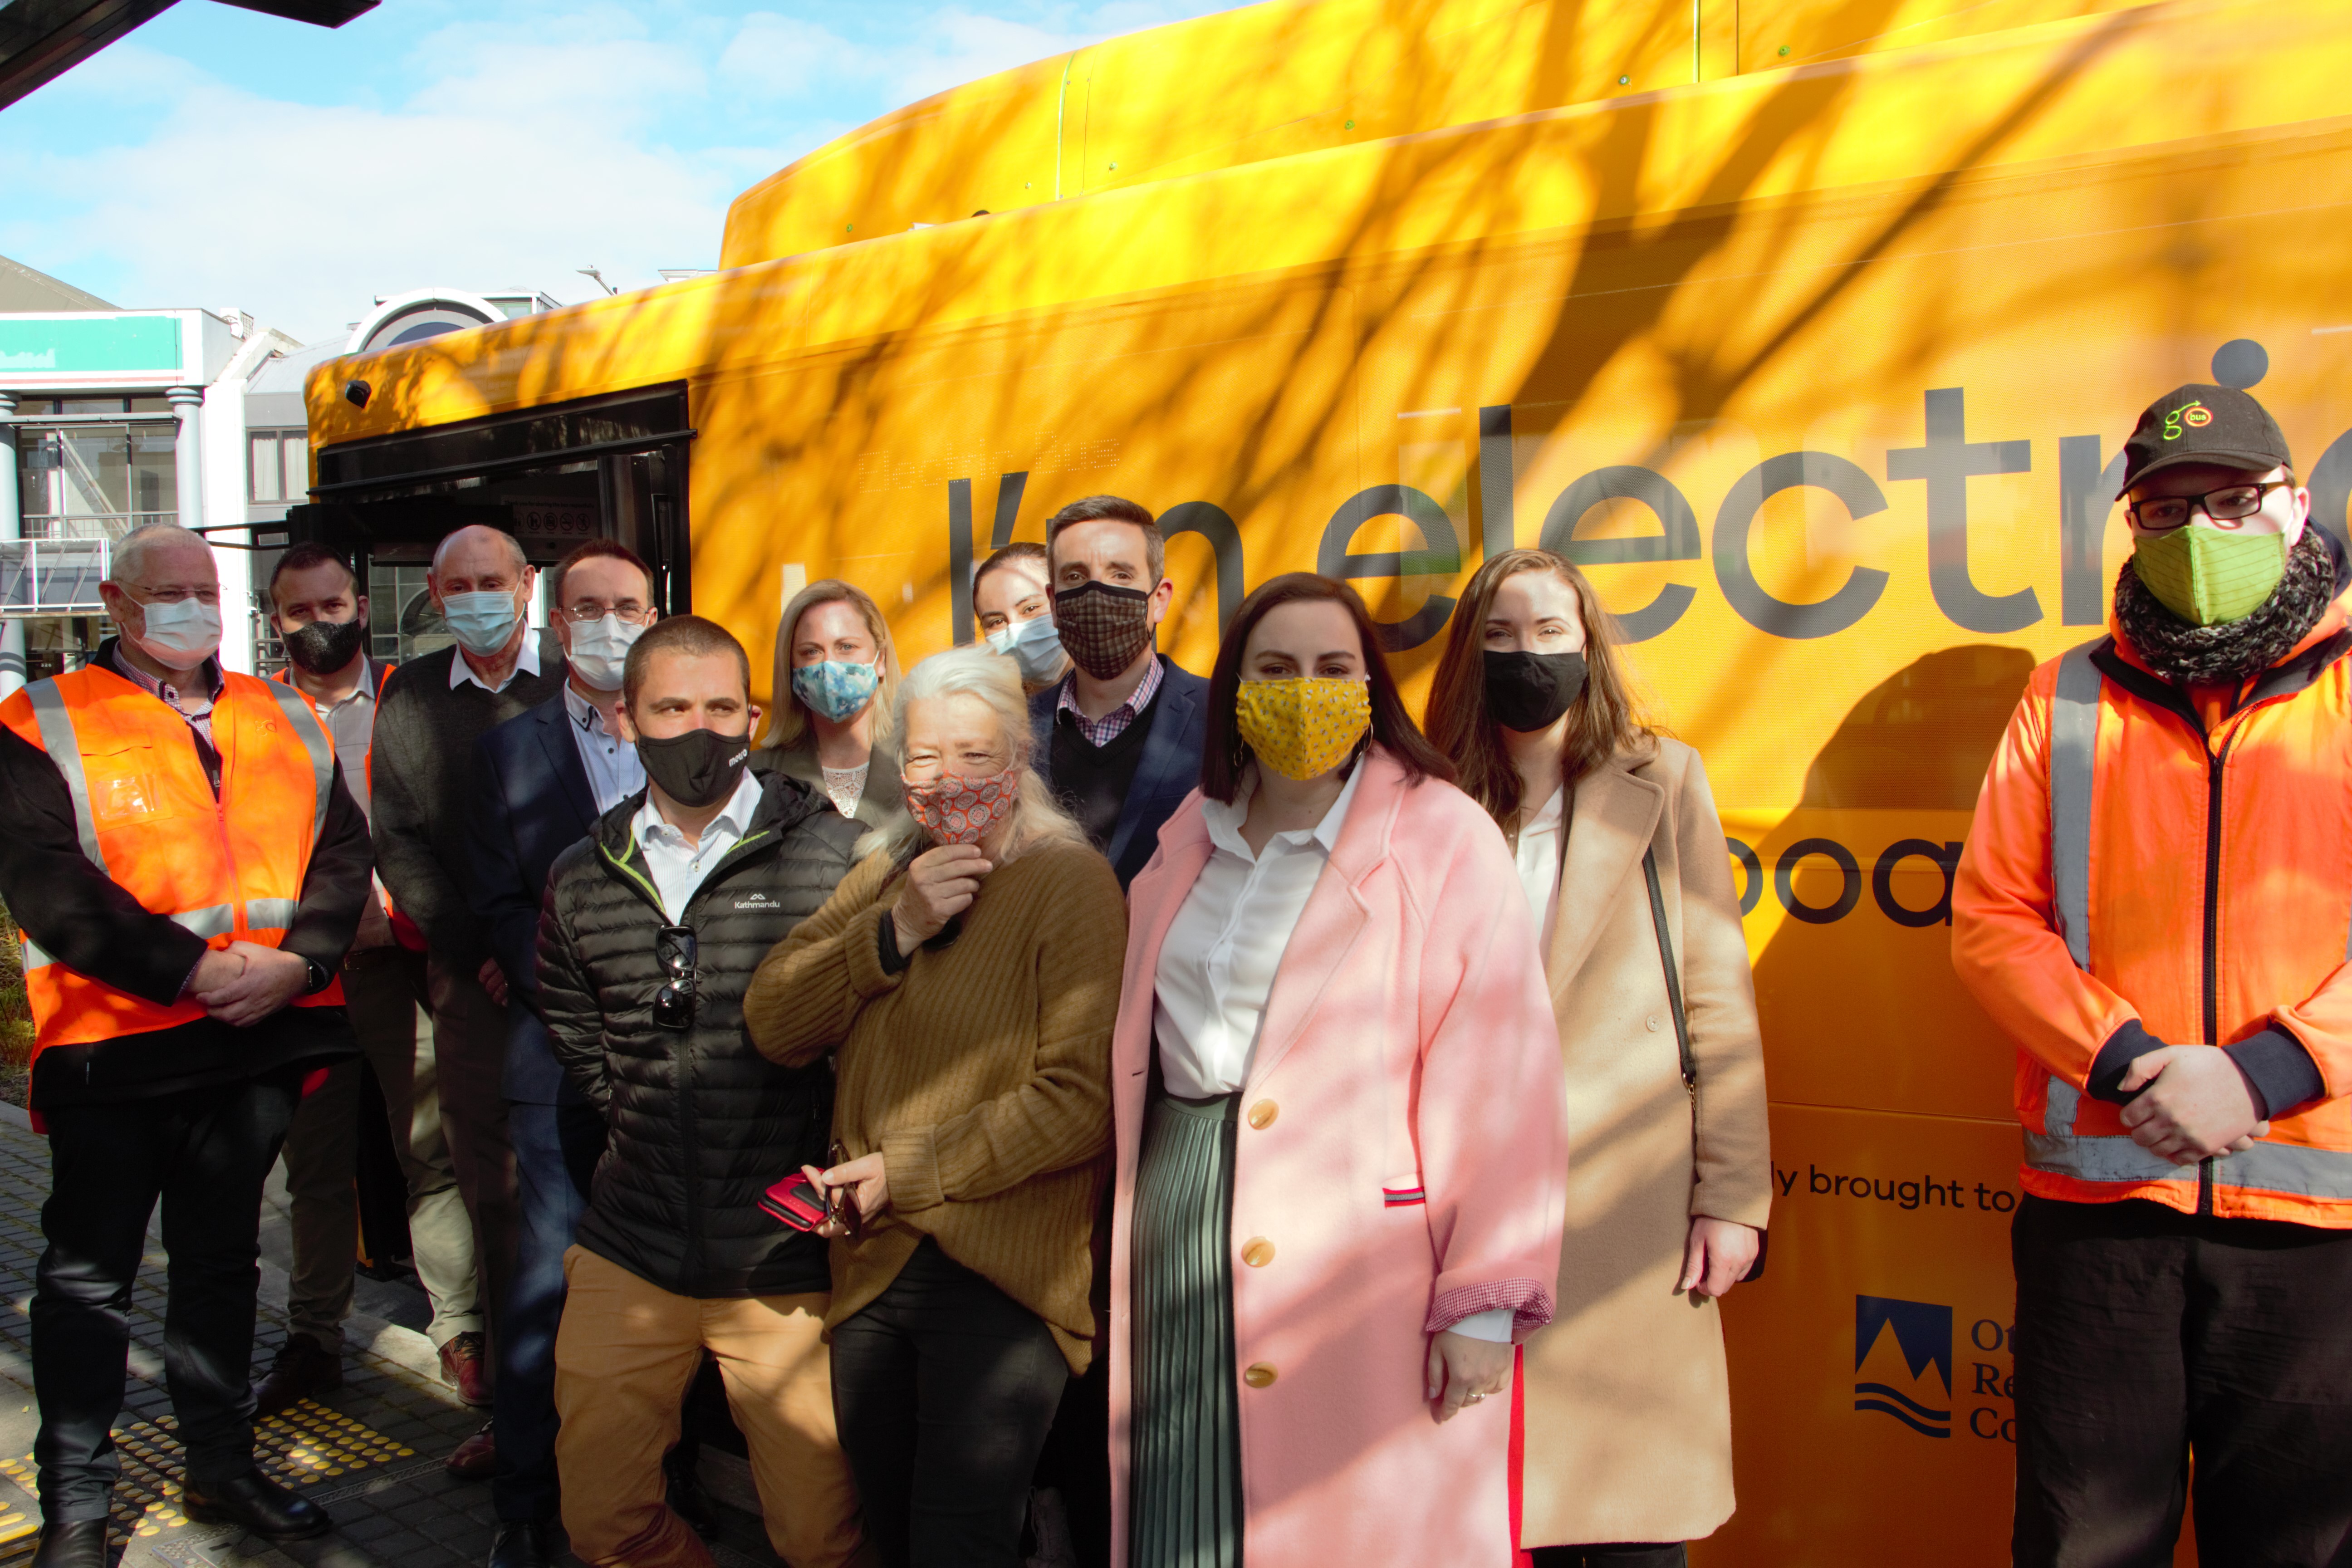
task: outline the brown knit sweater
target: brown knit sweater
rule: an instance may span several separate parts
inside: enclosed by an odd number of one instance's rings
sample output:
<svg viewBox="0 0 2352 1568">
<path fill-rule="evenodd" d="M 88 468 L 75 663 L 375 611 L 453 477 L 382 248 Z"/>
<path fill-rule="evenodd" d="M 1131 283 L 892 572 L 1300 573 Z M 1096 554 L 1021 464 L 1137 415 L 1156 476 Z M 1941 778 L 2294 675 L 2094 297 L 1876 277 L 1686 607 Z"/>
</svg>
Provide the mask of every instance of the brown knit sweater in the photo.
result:
<svg viewBox="0 0 2352 1568">
<path fill-rule="evenodd" d="M 765 958 L 743 1003 L 752 1043 L 778 1064 L 799 1066 L 837 1050 L 835 1134 L 852 1159 L 880 1149 L 888 1176 L 890 1210 L 856 1242 L 835 1241 L 829 1327 L 856 1313 L 887 1289 L 926 1235 L 950 1258 L 981 1275 L 1046 1322 L 1075 1373 L 1085 1370 L 1093 1351 L 1089 1240 L 1109 1152 L 1108 1057 L 1120 990 L 1126 929 L 1124 900 L 1108 862 L 1085 845 L 1044 843 L 988 876 L 950 942 L 921 947 L 898 975 L 883 971 L 877 936 L 904 879 L 880 853 L 856 866 L 828 902 Z"/>
</svg>

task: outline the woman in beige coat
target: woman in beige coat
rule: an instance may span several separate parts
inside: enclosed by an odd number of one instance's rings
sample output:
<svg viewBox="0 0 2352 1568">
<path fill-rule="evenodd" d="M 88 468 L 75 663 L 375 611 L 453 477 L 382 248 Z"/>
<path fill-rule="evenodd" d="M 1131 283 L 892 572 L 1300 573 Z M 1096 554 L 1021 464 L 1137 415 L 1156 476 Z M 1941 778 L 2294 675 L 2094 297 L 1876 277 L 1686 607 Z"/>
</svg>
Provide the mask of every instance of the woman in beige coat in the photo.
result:
<svg viewBox="0 0 2352 1568">
<path fill-rule="evenodd" d="M 1752 983 L 1718 816 L 1697 753 L 1643 723 L 1630 700 L 1613 623 L 1581 573 L 1550 552 L 1515 549 L 1488 561 L 1468 584 L 1432 688 L 1427 731 L 1508 837 L 1541 932 L 1564 1065 L 1570 1144 L 1567 1215 L 1554 1321 L 1526 1343 L 1523 1544 L 1541 1568 L 1679 1568 L 1685 1541 L 1711 1534 L 1734 1510 L 1727 1380 L 1717 1300 L 1759 1263 L 1771 1194 L 1764 1079 Z"/>
</svg>

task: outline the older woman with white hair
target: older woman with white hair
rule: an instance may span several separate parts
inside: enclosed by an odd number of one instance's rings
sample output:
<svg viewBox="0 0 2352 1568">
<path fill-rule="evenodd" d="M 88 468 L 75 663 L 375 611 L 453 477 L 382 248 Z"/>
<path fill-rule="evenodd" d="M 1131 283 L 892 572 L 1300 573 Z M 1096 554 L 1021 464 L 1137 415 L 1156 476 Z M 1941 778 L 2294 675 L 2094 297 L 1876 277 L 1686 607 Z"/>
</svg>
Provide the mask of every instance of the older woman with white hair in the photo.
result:
<svg viewBox="0 0 2352 1568">
<path fill-rule="evenodd" d="M 798 1068 L 835 1053 L 837 1082 L 832 1168 L 807 1173 L 827 1198 L 835 1287 L 828 1316 L 839 1435 L 862 1495 L 867 1535 L 888 1567 L 1016 1568 L 1027 1485 L 1066 1382 L 1095 1354 L 1089 1237 L 1107 1172 L 1110 1119 L 1107 1068 L 1120 986 L 1127 917 L 1116 876 L 1032 770 L 1026 707 L 1014 664 L 981 647 L 934 655 L 908 672 L 895 697 L 908 825 L 862 840 L 866 855 L 828 903 L 765 959 L 743 1004 L 751 1041 L 771 1060 Z"/>
</svg>

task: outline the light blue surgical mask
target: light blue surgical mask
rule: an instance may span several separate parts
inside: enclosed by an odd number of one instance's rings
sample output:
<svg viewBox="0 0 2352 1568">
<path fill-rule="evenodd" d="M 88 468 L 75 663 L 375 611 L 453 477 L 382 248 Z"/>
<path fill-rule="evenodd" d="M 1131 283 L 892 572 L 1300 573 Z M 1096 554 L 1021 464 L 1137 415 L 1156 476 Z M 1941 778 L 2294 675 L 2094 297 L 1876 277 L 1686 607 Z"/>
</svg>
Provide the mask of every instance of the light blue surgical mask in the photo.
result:
<svg viewBox="0 0 2352 1568">
<path fill-rule="evenodd" d="M 813 711 L 834 722 L 846 721 L 874 696 L 879 681 L 878 663 L 858 663 L 828 659 L 795 668 L 792 673 L 793 689 L 801 701 Z"/>
<path fill-rule="evenodd" d="M 1013 623 L 987 635 L 987 644 L 995 653 L 1013 658 L 1026 684 L 1037 685 L 1060 673 L 1066 657 L 1051 616 L 1042 615 L 1027 620 Z"/>
<path fill-rule="evenodd" d="M 569 661 L 572 669 L 588 687 L 602 693 L 621 690 L 627 653 L 647 627 L 622 620 L 617 614 L 608 614 L 594 621 L 572 623 Z"/>
<path fill-rule="evenodd" d="M 446 594 L 440 602 L 444 619 L 463 650 L 479 657 L 488 657 L 502 650 L 511 637 L 519 618 L 515 595 L 512 590 L 492 590 Z"/>
</svg>

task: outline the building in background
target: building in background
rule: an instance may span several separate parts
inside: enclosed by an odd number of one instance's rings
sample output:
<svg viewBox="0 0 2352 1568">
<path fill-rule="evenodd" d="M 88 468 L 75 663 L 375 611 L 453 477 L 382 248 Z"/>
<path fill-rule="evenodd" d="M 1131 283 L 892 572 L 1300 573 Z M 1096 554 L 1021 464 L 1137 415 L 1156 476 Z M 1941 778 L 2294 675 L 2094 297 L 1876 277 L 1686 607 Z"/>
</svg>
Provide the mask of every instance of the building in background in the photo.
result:
<svg viewBox="0 0 2352 1568">
<path fill-rule="evenodd" d="M 538 291 L 429 289 L 380 298 L 347 336 L 308 346 L 236 310 L 126 310 L 22 265 L 0 258 L 0 693 L 82 663 L 111 631 L 96 595 L 114 542 L 148 521 L 173 521 L 207 534 L 221 573 L 225 666 L 261 673 L 282 662 L 262 588 L 287 538 L 285 517 L 312 489 L 302 385 L 312 367 L 331 357 L 418 341 L 552 308 L 556 301 Z M 449 637 L 424 593 L 425 560 L 371 558 L 368 581 L 376 658 L 397 661 L 446 644 Z"/>
</svg>

